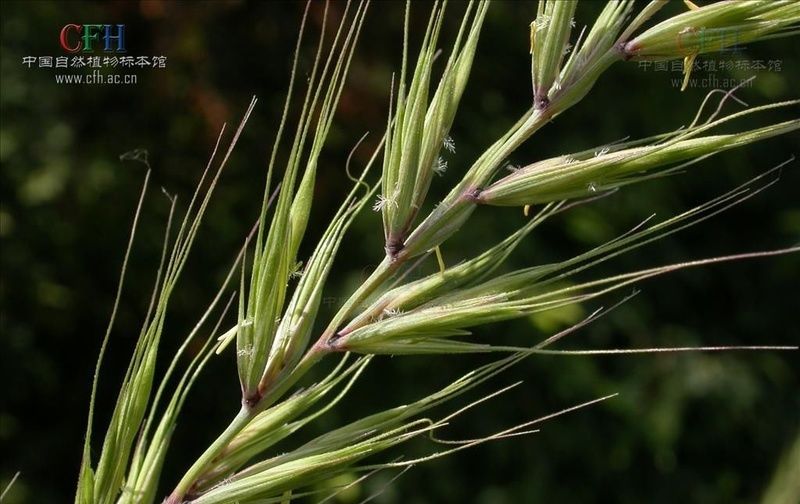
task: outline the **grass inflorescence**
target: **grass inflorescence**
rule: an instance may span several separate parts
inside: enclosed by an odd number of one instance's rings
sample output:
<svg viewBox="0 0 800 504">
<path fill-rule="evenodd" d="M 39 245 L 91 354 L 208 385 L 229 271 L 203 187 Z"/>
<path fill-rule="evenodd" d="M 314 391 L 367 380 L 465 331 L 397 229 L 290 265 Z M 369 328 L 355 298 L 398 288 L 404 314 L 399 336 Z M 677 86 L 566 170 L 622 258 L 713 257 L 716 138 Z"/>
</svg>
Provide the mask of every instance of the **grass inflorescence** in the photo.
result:
<svg viewBox="0 0 800 504">
<path fill-rule="evenodd" d="M 410 1 L 406 9 L 401 67 L 387 90 L 390 106 L 385 132 L 359 175 L 351 176 L 352 186 L 321 236 L 311 243 L 307 231 L 313 208 L 316 177 L 370 3 L 348 1 L 337 26 L 330 30 L 327 2 L 311 71 L 303 80 L 297 74 L 298 55 L 305 49 L 308 5 L 300 25 L 286 101 L 268 165 L 261 212 L 222 284 L 162 376 L 155 369 L 172 295 L 197 238 L 206 209 L 226 163 L 258 100 L 252 99 L 221 160 L 217 154 L 225 137 L 225 126 L 181 222 L 173 224 L 178 199 L 169 195 L 171 208 L 151 304 L 107 427 L 99 458 L 93 457 L 95 398 L 105 348 L 114 325 L 114 310 L 102 345 L 95 375 L 76 501 L 80 504 L 156 502 L 171 440 L 188 393 L 209 360 L 228 351 L 235 354 L 242 404 L 229 424 L 171 486 L 167 503 L 285 502 L 315 493 L 315 485 L 346 472 L 362 472 L 366 478 L 380 468 L 405 468 L 493 440 L 529 434 L 539 422 L 611 397 L 604 397 L 476 439 L 442 443 L 444 448 L 415 459 L 382 461 L 375 456 L 412 438 L 435 435 L 446 423 L 506 391 L 507 387 L 438 417 L 430 412 L 532 356 L 618 354 L 733 350 L 786 350 L 778 346 L 638 348 L 559 350 L 553 345 L 611 310 L 601 308 L 568 329 L 525 347 L 471 339 L 471 327 L 583 303 L 618 292 L 624 303 L 632 286 L 655 276 L 714 263 L 799 253 L 799 246 L 674 263 L 602 277 L 593 267 L 705 220 L 760 193 L 777 181 L 778 167 L 678 215 L 656 222 L 650 218 L 626 233 L 585 252 L 550 263 L 497 273 L 514 249 L 549 218 L 612 195 L 630 185 L 676 173 L 721 152 L 798 130 L 797 100 L 787 100 L 723 115 L 722 106 L 737 99 L 732 91 L 722 92 L 717 110 L 702 120 L 706 103 L 686 128 L 529 162 L 509 173 L 500 169 L 521 144 L 581 100 L 613 65 L 631 60 L 683 59 L 690 65 L 698 54 L 724 49 L 726 44 L 794 34 L 800 21 L 800 8 L 795 2 L 719 2 L 702 8 L 686 1 L 687 11 L 644 29 L 665 2 L 658 0 L 639 8 L 630 0 L 609 0 L 590 27 L 576 27 L 577 0 L 541 0 L 530 21 L 531 91 L 518 120 L 464 170 L 446 159 L 456 148 L 450 135 L 479 47 L 483 23 L 490 14 L 489 1 L 473 0 L 465 7 L 455 40 L 445 41 L 441 27 L 451 7 L 445 2 L 434 2 L 418 51 L 413 50 Z M 367 367 L 381 362 L 377 355 L 421 354 L 450 356 L 462 353 L 505 354 L 411 403 L 373 413 L 279 453 L 271 449 L 342 402 Z M 320 317 L 324 288 L 336 273 L 334 262 L 355 220 L 371 209 L 381 213 L 385 258 L 327 320 Z M 456 265 L 445 265 L 440 248 L 466 224 L 477 207 L 514 206 L 529 220 L 505 239 Z M 794 118 L 721 134 L 720 126 L 735 127 L 738 119 L 789 110 Z M 452 189 L 428 214 L 423 213 L 433 176 L 446 174 Z M 313 384 L 302 381 L 321 360 L 337 361 L 327 376 Z M 439 270 L 427 276 L 408 276 L 423 258 L 436 256 Z M 186 367 L 181 357 L 200 334 L 208 335 Z M 129 240 L 133 242 L 149 182 L 148 170 Z M 131 245 L 123 263 L 116 304 L 120 299 Z M 305 86 L 300 105 L 291 102 L 302 82 Z M 222 326 L 229 311 L 237 316 L 233 327 Z M 302 255 L 304 241 L 312 253 Z M 724 37 L 733 30 L 740 38 Z"/>
</svg>

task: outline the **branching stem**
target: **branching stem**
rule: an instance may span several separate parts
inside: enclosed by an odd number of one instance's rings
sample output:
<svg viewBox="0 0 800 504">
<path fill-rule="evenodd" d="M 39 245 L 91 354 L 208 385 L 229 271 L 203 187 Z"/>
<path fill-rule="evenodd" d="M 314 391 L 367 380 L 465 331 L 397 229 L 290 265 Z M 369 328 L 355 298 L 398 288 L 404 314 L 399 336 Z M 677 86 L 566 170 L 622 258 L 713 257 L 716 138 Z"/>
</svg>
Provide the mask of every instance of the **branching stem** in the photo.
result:
<svg viewBox="0 0 800 504">
<path fill-rule="evenodd" d="M 203 453 L 190 468 L 185 474 L 172 493 L 165 502 L 165 504 L 179 504 L 185 501 L 186 496 L 191 494 L 192 488 L 205 471 L 210 463 L 227 447 L 230 442 L 237 434 L 243 430 L 256 414 L 256 410 L 247 406 L 243 403 L 242 407 L 238 413 L 224 431 L 220 435 Z"/>
</svg>

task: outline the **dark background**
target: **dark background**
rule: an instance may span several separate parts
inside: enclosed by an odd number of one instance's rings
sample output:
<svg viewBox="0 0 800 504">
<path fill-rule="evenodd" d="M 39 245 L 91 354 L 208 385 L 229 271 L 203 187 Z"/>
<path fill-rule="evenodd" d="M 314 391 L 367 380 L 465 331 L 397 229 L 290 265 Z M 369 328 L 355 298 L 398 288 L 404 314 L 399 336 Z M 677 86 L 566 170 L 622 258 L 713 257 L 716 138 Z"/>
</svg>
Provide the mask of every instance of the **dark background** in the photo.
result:
<svg viewBox="0 0 800 504">
<path fill-rule="evenodd" d="M 258 211 L 267 158 L 280 115 L 303 4 L 238 2 L 31 2 L 3 2 L 2 28 L 0 218 L 2 281 L 0 285 L 0 485 L 21 471 L 7 502 L 67 502 L 73 499 L 94 362 L 112 303 L 119 268 L 144 171 L 140 164 L 119 162 L 120 153 L 146 147 L 154 172 L 122 304 L 100 382 L 97 433 L 102 433 L 146 307 L 168 205 L 157 189 L 162 185 L 186 204 L 223 121 L 235 126 L 253 93 L 260 101 L 219 186 L 172 305 L 161 354 L 168 357 L 211 297 Z M 383 493 L 376 502 L 664 502 L 734 503 L 759 501 L 781 456 L 797 436 L 800 417 L 800 377 L 796 352 L 532 358 L 493 381 L 496 388 L 524 378 L 524 385 L 457 420 L 442 436 L 469 439 L 602 395 L 620 392 L 612 401 L 543 424 L 539 435 L 492 443 L 412 469 Z M 798 259 L 795 255 L 691 270 L 646 282 L 641 295 L 563 343 L 561 348 L 619 348 L 692 345 L 798 344 Z M 795 134 L 715 156 L 683 174 L 628 188 L 613 197 L 553 219 L 527 239 L 509 260 L 508 269 L 562 258 L 612 238 L 654 212 L 660 220 L 700 203 L 797 154 Z M 632 63 L 614 65 L 585 100 L 538 133 L 509 160 L 515 165 L 628 137 L 636 138 L 671 130 L 690 122 L 708 88 L 680 92 L 669 83 L 681 74 L 642 69 Z M 443 194 L 472 161 L 531 105 L 527 26 L 535 14 L 535 3 L 498 2 L 490 8 L 470 81 L 452 132 L 457 149 L 445 176 L 434 180 L 430 201 Z M 343 170 L 347 153 L 366 130 L 374 142 L 385 126 L 390 77 L 400 63 L 403 3 L 377 1 L 371 9 L 321 165 L 306 253 L 349 186 Z M 596 275 L 715 255 L 784 247 L 800 238 L 800 174 L 795 161 L 770 191 L 712 220 L 597 268 Z M 57 34 L 65 23 L 126 23 L 129 55 L 167 55 L 167 69 L 138 70 L 137 86 L 72 86 L 55 84 L 52 69 L 24 68 L 22 56 L 61 55 Z M 347 399 L 312 428 L 309 436 L 363 415 L 421 397 L 492 357 L 379 358 Z M 164 493 L 236 411 L 239 395 L 232 352 L 214 360 L 188 400 L 164 471 Z M 710 56 L 717 60 L 781 60 L 781 70 L 717 71 L 718 79 L 757 76 L 754 86 L 737 94 L 752 106 L 794 97 L 800 81 L 800 53 L 797 38 L 749 45 L 740 52 Z M 371 211 L 358 220 L 342 250 L 326 296 L 345 296 L 383 255 L 379 218 Z M 524 222 L 520 209 L 483 209 L 442 250 L 452 264 L 498 241 Z M 594 310 L 600 303 L 476 330 L 476 339 L 519 344 L 534 343 Z M 321 4 L 313 6 L 300 68 L 308 71 L 322 18 Z M 393 474 L 382 472 L 341 498 L 353 503 L 382 487 Z M 412 23 L 415 49 L 430 6 L 414 4 Z M 422 440 L 385 457 L 422 455 L 438 447 Z M 441 43 L 452 41 L 463 5 L 454 2 Z M 742 128 L 797 116 L 797 109 L 764 114 L 759 121 L 737 123 Z M 602 2 L 582 2 L 577 25 L 590 23 Z M 335 1 L 330 8 L 335 21 L 344 5 Z M 677 1 L 659 16 L 684 9 Z M 364 163 L 367 149 L 360 150 L 355 163 Z M 465 397 L 439 413 L 458 407 Z"/>
</svg>

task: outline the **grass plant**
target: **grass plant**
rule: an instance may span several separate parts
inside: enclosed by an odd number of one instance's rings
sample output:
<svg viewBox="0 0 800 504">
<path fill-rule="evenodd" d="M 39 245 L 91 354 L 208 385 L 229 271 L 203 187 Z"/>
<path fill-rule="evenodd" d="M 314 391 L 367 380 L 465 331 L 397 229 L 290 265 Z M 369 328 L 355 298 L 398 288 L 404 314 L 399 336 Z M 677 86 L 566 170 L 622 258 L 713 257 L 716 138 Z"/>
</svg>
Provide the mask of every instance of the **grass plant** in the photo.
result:
<svg viewBox="0 0 800 504">
<path fill-rule="evenodd" d="M 600 397 L 477 439 L 446 443 L 419 458 L 385 459 L 385 451 L 417 437 L 435 437 L 443 426 L 509 389 L 504 387 L 478 400 L 455 406 L 451 414 L 432 413 L 434 407 L 457 401 L 467 391 L 536 356 L 796 349 L 776 346 L 647 348 L 560 350 L 556 344 L 611 310 L 601 308 L 570 328 L 525 347 L 471 338 L 470 328 L 607 297 L 613 306 L 629 299 L 632 286 L 670 272 L 712 264 L 800 252 L 797 243 L 766 251 L 732 251 L 732 255 L 680 262 L 602 276 L 593 267 L 710 218 L 757 195 L 777 181 L 781 165 L 678 215 L 656 222 L 652 218 L 604 244 L 558 261 L 500 273 L 504 260 L 546 220 L 643 182 L 685 171 L 715 154 L 799 130 L 798 99 L 728 111 L 738 102 L 735 89 L 712 91 L 683 128 L 608 145 L 589 146 L 551 158 L 534 160 L 508 174 L 501 167 L 517 148 L 583 99 L 604 74 L 632 61 L 685 60 L 687 79 L 697 55 L 724 49 L 730 44 L 795 34 L 800 20 L 800 3 L 789 1 L 723 1 L 700 7 L 687 1 L 685 13 L 655 22 L 664 1 L 657 0 L 640 7 L 630 0 L 609 0 L 591 26 L 575 26 L 578 0 L 541 0 L 530 22 L 531 94 L 520 101 L 520 118 L 467 167 L 449 165 L 444 155 L 455 148 L 450 135 L 480 44 L 482 24 L 491 13 L 489 2 L 474 0 L 463 7 L 460 28 L 453 41 L 443 38 L 442 23 L 454 8 L 446 2 L 407 5 L 401 67 L 387 90 L 391 107 L 382 139 L 361 172 L 350 175 L 352 186 L 321 236 L 308 236 L 308 219 L 329 217 L 314 214 L 315 181 L 351 64 L 371 2 L 349 2 L 335 28 L 318 33 L 312 72 L 300 77 L 297 56 L 308 50 L 307 13 L 302 17 L 280 125 L 266 170 L 261 211 L 219 289 L 163 372 L 158 365 L 165 323 L 186 262 L 196 247 L 203 247 L 202 222 L 226 164 L 258 101 L 254 96 L 232 135 L 223 127 L 189 204 L 182 211 L 176 197 L 168 194 L 171 208 L 149 309 L 111 415 L 99 415 L 94 407 L 106 349 L 114 332 L 116 308 L 123 293 L 129 255 L 149 190 L 149 165 L 132 225 L 116 299 L 94 373 L 82 462 L 75 499 L 78 504 L 161 502 L 163 487 L 170 487 L 165 503 L 284 503 L 304 496 L 323 501 L 317 484 L 354 471 L 366 478 L 380 469 L 403 469 L 483 443 L 533 433 L 540 422 L 611 397 Z M 487 353 L 488 361 L 432 393 L 420 382 L 420 399 L 361 418 L 303 443 L 291 444 L 293 435 L 338 404 L 347 404 L 349 391 L 368 366 L 381 366 L 382 355 L 424 354 L 454 359 L 463 353 Z M 183 405 L 193 397 L 192 385 L 210 360 L 235 353 L 242 403 L 218 438 L 204 441 L 206 447 L 178 481 L 160 481 Z M 325 288 L 337 274 L 335 259 L 352 235 L 352 223 L 370 210 L 381 213 L 385 257 L 328 319 L 319 316 Z M 527 217 L 525 224 L 504 240 L 458 264 L 445 264 L 441 251 L 478 207 L 515 206 Z M 432 179 L 446 171 L 456 181 L 447 195 L 425 214 Z M 786 114 L 787 119 L 742 129 L 741 120 Z M 410 9 L 431 9 L 426 26 L 411 26 Z M 438 272 L 425 276 L 410 276 L 422 261 L 438 261 Z M 308 372 L 325 361 L 332 367 L 324 378 L 309 383 Z M 125 156 L 148 164 L 142 151 Z M 102 439 L 98 457 L 92 449 Z"/>
</svg>

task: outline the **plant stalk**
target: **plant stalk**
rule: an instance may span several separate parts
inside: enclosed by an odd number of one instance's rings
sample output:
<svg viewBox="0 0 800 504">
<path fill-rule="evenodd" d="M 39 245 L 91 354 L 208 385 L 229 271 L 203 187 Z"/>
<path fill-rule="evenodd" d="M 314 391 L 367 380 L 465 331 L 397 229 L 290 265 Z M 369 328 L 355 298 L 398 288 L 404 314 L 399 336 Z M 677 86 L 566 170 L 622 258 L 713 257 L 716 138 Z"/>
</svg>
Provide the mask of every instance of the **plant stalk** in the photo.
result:
<svg viewBox="0 0 800 504">
<path fill-rule="evenodd" d="M 237 434 L 243 430 L 256 414 L 255 409 L 243 403 L 241 409 L 228 426 L 195 462 L 185 474 L 172 493 L 165 501 L 165 504 L 179 504 L 185 501 L 185 496 L 191 493 L 192 488 L 211 462 L 227 447 L 230 442 Z"/>
<path fill-rule="evenodd" d="M 328 341 L 335 336 L 338 329 L 347 318 L 378 288 L 390 277 L 392 276 L 407 259 L 407 255 L 401 250 L 393 258 L 387 255 L 371 274 L 348 299 L 335 315 L 326 329 L 318 340 L 309 352 L 318 352 L 326 349 Z"/>
</svg>

